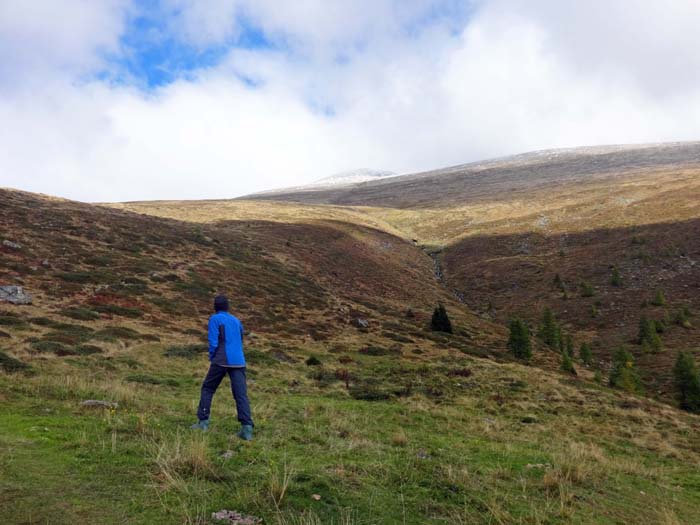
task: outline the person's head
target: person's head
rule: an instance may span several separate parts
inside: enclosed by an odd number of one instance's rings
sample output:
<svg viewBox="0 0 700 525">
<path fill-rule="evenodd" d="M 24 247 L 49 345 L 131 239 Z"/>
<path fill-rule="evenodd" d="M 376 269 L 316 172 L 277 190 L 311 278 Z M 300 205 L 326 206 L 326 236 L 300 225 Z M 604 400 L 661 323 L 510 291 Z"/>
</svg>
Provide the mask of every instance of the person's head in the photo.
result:
<svg viewBox="0 0 700 525">
<path fill-rule="evenodd" d="M 227 312 L 229 308 L 229 303 L 227 297 L 223 295 L 218 295 L 214 300 L 214 308 L 215 312 L 223 311 Z"/>
</svg>

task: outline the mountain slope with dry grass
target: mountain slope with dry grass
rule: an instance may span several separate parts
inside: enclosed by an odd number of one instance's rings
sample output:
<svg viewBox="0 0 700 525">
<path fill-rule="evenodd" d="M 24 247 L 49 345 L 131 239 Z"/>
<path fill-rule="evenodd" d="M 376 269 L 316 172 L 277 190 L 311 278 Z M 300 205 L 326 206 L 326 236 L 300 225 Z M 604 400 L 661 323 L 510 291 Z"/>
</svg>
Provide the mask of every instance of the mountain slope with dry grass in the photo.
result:
<svg viewBox="0 0 700 525">
<path fill-rule="evenodd" d="M 6 523 L 213 523 L 212 512 L 229 509 L 279 524 L 694 523 L 700 522 L 698 417 L 670 406 L 669 364 L 677 348 L 693 348 L 695 319 L 683 326 L 673 324 L 673 312 L 684 305 L 695 311 L 697 236 L 694 166 L 660 167 L 646 152 L 633 171 L 557 181 L 553 167 L 539 184 L 524 183 L 506 193 L 501 183 L 426 206 L 422 196 L 410 205 L 362 201 L 349 205 L 251 200 L 90 205 L 0 189 L 0 239 L 12 241 L 0 248 L 0 284 L 21 285 L 35 297 L 32 306 L 0 305 L 0 514 Z M 211 432 L 203 435 L 189 431 L 207 359 L 202 334 L 214 293 L 226 292 L 250 333 L 246 345 L 256 438 L 251 444 L 237 441 L 229 394 L 223 386 L 215 399 Z M 506 321 L 517 313 L 535 324 L 545 306 L 551 307 L 576 342 L 593 341 L 596 361 L 589 369 L 577 362 L 578 375 L 559 372 L 559 354 L 536 341 L 531 363 L 514 361 L 506 350 Z M 647 383 L 647 396 L 630 395 L 595 382 L 595 369 L 607 374 L 611 348 L 621 343 L 633 348 Z M 633 342 L 638 315 L 660 318 L 670 314 L 662 353 L 642 354 Z M 446 305 L 456 331 L 451 336 L 429 330 L 430 313 L 438 301 Z M 618 269 L 622 282 L 611 285 L 612 265 Z M 665 305 L 653 305 L 658 289 L 664 292 Z M 102 407 L 82 405 L 88 399 L 106 402 Z"/>
<path fill-rule="evenodd" d="M 691 319 L 676 323 L 679 312 L 700 313 L 698 296 L 700 239 L 697 228 L 700 217 L 700 142 L 655 145 L 602 147 L 546 151 L 338 188 L 291 193 L 272 193 L 230 202 L 240 209 L 267 209 L 271 217 L 285 210 L 338 216 L 339 220 L 361 220 L 421 245 L 438 260 L 448 289 L 456 290 L 469 307 L 487 319 L 503 323 L 513 316 L 525 317 L 535 331 L 545 308 L 552 308 L 579 345 L 584 342 L 592 343 L 598 366 L 606 374 L 615 348 L 626 345 L 639 361 L 650 394 L 672 402 L 671 367 L 679 350 L 688 350 L 700 357 L 700 334 Z M 638 324 L 644 316 L 660 322 L 664 351 L 649 355 L 635 341 Z M 128 207 L 158 214 L 162 212 L 147 205 L 132 204 Z M 650 304 L 658 293 L 665 294 L 666 304 L 657 306 Z M 620 274 L 620 286 L 609 284 L 614 270 Z M 209 207 L 209 217 L 216 215 L 215 206 Z"/>
</svg>

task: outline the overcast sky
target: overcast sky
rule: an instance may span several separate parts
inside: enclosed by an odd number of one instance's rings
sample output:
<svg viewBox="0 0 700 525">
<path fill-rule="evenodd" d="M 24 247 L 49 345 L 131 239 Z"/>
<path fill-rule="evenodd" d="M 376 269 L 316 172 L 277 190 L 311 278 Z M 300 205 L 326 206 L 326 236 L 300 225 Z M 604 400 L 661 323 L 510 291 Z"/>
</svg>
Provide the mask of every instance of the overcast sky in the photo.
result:
<svg viewBox="0 0 700 525">
<path fill-rule="evenodd" d="M 0 0 L 0 185 L 88 201 L 164 199 L 228 198 L 262 190 L 306 183 L 341 171 L 364 167 L 407 173 L 536 149 L 599 144 L 700 139 L 700 0 L 295 0 Z"/>
</svg>

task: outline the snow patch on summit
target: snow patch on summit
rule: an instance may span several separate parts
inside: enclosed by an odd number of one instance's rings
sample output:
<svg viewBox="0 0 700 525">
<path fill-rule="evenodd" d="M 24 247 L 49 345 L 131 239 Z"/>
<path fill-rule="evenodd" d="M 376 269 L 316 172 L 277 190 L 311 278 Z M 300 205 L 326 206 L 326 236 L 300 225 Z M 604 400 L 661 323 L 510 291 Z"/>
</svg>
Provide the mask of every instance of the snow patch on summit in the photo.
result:
<svg viewBox="0 0 700 525">
<path fill-rule="evenodd" d="M 342 172 L 319 180 L 306 187 L 323 187 L 353 184 L 364 182 L 397 175 L 396 173 L 389 171 L 364 168 Z"/>
</svg>

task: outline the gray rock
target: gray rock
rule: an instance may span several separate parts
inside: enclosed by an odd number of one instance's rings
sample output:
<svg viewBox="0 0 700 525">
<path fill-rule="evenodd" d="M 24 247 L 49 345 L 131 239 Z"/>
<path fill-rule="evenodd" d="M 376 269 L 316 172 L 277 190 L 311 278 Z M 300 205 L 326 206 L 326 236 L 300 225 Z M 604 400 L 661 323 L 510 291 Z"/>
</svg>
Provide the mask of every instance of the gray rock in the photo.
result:
<svg viewBox="0 0 700 525">
<path fill-rule="evenodd" d="M 32 296 L 28 293 L 20 286 L 10 285 L 0 286 L 0 302 L 8 302 L 13 304 L 24 305 L 32 303 Z"/>
<path fill-rule="evenodd" d="M 86 400 L 81 402 L 81 406 L 85 407 L 94 408 L 106 408 L 110 409 L 114 408 L 115 410 L 118 406 L 118 403 L 101 400 Z"/>
<path fill-rule="evenodd" d="M 18 243 L 13 242 L 9 240 L 3 240 L 2 245 L 8 248 L 16 250 L 20 250 L 22 247 L 22 245 Z"/>
<path fill-rule="evenodd" d="M 284 352 L 280 350 L 275 350 L 270 353 L 270 354 L 273 358 L 281 362 L 289 363 L 293 363 L 296 361 L 295 359 Z"/>
<path fill-rule="evenodd" d="M 369 327 L 369 323 L 366 319 L 362 318 L 355 318 L 352 323 L 354 327 L 361 328 L 367 328 Z"/>
<path fill-rule="evenodd" d="M 224 510 L 212 513 L 212 519 L 214 520 L 232 525 L 257 525 L 262 523 L 262 519 L 256 517 L 244 515 L 236 511 Z"/>
</svg>

